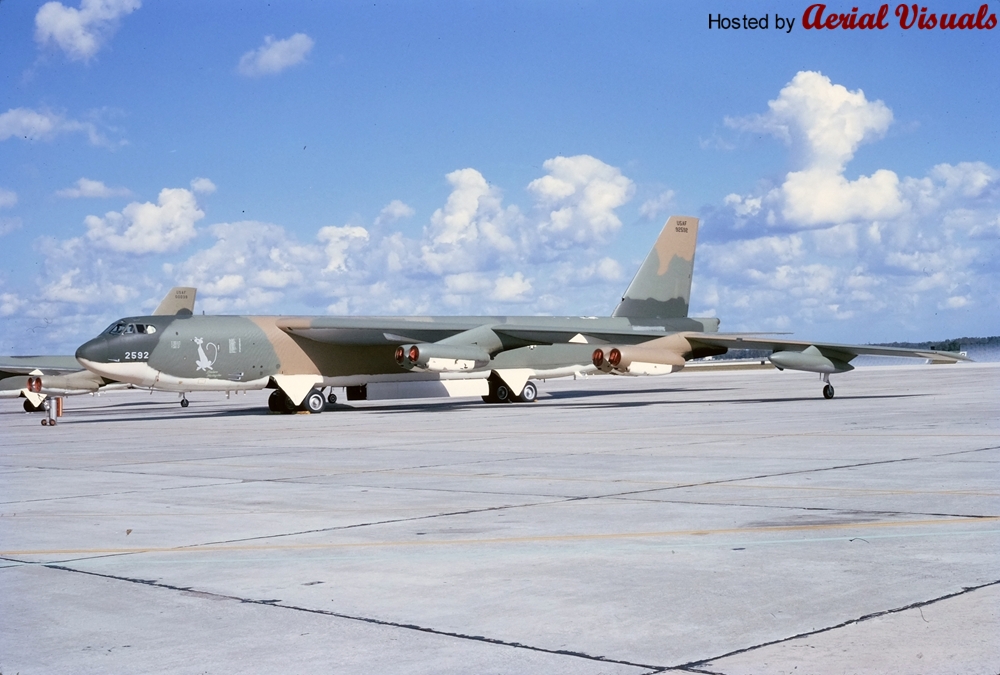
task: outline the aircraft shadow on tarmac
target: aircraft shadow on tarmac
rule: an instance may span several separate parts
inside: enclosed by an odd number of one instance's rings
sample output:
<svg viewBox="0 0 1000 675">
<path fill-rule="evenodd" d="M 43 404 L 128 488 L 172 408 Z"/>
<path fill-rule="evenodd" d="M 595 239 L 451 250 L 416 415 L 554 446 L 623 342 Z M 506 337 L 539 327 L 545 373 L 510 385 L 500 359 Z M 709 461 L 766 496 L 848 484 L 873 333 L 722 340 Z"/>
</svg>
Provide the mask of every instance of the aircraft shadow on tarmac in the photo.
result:
<svg viewBox="0 0 1000 675">
<path fill-rule="evenodd" d="M 598 409 L 618 409 L 699 404 L 752 404 L 785 403 L 823 400 L 813 395 L 760 398 L 707 397 L 702 394 L 733 391 L 738 388 L 695 389 L 665 389 L 645 390 L 643 394 L 683 394 L 685 398 L 597 402 L 582 400 L 601 396 L 608 397 L 636 392 L 613 390 L 563 391 L 541 396 L 535 404 L 513 404 L 509 405 L 495 404 L 489 406 L 500 410 L 523 409 L 527 412 L 536 404 L 548 407 Z M 218 409 L 210 402 L 200 402 L 210 407 L 199 409 L 197 400 L 187 409 L 174 408 L 178 404 L 159 401 L 115 403 L 109 406 L 68 412 L 69 417 L 61 423 L 133 422 L 170 419 L 183 420 L 267 416 L 276 414 L 267 410 L 265 406 L 255 404 L 247 407 Z M 340 403 L 326 406 L 326 414 L 341 412 L 409 414 L 421 414 L 483 408 L 486 404 L 475 399 L 449 400 L 415 403 L 392 403 L 358 406 Z M 926 394 L 840 395 L 837 400 L 881 400 L 920 397 Z M 153 406 L 161 408 L 156 413 L 123 417 L 106 413 L 119 413 Z"/>
</svg>

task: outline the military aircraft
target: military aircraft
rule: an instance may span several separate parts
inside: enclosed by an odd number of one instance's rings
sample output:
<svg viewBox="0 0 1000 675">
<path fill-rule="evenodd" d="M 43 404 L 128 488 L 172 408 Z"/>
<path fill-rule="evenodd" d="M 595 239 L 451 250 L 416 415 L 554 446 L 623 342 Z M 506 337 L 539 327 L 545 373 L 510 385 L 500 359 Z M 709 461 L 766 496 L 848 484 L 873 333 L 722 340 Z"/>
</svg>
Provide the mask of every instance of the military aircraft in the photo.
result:
<svg viewBox="0 0 1000 675">
<path fill-rule="evenodd" d="M 110 388 L 129 388 L 134 385 L 102 376 L 83 367 L 74 355 L 55 355 L 51 356 L 16 356 L 0 357 L 0 398 L 24 398 L 23 408 L 27 412 L 38 412 L 43 410 L 45 399 L 50 396 L 60 397 L 94 393 Z M 192 314 L 197 290 L 187 287 L 176 287 L 171 290 L 155 310 L 154 315 L 165 315 Z"/>
<path fill-rule="evenodd" d="M 42 410 L 45 398 L 50 395 L 63 396 L 97 392 L 106 383 L 104 378 L 82 367 L 73 355 L 63 356 L 20 356 L 0 357 L 0 398 L 25 398 L 23 405 L 26 412 L 37 412 Z"/>
<path fill-rule="evenodd" d="M 697 217 L 671 216 L 611 317 L 511 317 L 211 316 L 184 314 L 122 318 L 76 351 L 79 363 L 100 376 L 144 387 L 181 392 L 181 405 L 187 407 L 186 392 L 274 389 L 267 404 L 273 412 L 320 412 L 337 397 L 323 394 L 325 387 L 346 387 L 348 400 L 364 399 L 368 383 L 436 381 L 445 386 L 471 382 L 486 402 L 532 402 L 538 394 L 534 380 L 578 374 L 658 375 L 677 371 L 690 359 L 723 354 L 730 348 L 771 349 L 770 361 L 778 368 L 821 373 L 826 399 L 835 395 L 828 375 L 853 369 L 849 362 L 859 354 L 916 357 L 951 363 L 965 358 L 957 353 L 774 339 L 762 334 L 719 334 L 719 319 L 687 317 L 698 227 Z"/>
</svg>

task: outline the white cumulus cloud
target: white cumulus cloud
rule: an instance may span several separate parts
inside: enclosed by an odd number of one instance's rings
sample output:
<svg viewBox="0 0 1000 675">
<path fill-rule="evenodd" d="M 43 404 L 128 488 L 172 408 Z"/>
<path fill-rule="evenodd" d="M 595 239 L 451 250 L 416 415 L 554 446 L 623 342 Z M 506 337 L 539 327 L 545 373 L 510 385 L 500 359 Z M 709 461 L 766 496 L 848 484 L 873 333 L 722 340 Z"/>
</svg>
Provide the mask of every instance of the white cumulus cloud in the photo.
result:
<svg viewBox="0 0 1000 675">
<path fill-rule="evenodd" d="M 84 221 L 87 228 L 87 235 L 90 240 L 115 251 L 138 254 L 159 253 L 175 250 L 196 236 L 195 223 L 204 217 L 204 212 L 199 208 L 192 192 L 182 188 L 165 188 L 159 193 L 157 204 L 132 202 L 120 212 L 107 212 L 104 217 L 88 216 Z"/>
<path fill-rule="evenodd" d="M 453 187 L 445 205 L 433 213 L 421 247 L 421 257 L 427 268 L 436 275 L 494 268 L 499 256 L 512 252 L 518 247 L 508 233 L 518 222 L 521 216 L 516 207 L 504 208 L 500 190 L 488 184 L 483 175 L 471 167 L 449 173 L 446 178 Z"/>
<path fill-rule="evenodd" d="M 544 236 L 558 246 L 599 242 L 604 242 L 621 227 L 621 222 L 614 210 L 631 200 L 635 189 L 633 182 L 622 174 L 620 170 L 588 155 L 579 155 L 571 157 L 555 157 L 542 163 L 548 174 L 529 183 L 528 190 L 537 198 L 539 207 L 546 213 L 546 217 L 539 227 Z"/>
<path fill-rule="evenodd" d="M 220 223 L 209 226 L 207 231 L 216 239 L 214 244 L 195 253 L 177 267 L 175 277 L 178 283 L 199 287 L 199 298 L 211 299 L 212 305 L 219 311 L 230 311 L 254 308 L 258 311 L 280 298 L 282 289 L 303 284 L 306 279 L 316 279 L 323 256 L 316 246 L 301 245 L 280 226 L 256 221 L 241 221 L 230 223 Z"/>
<path fill-rule="evenodd" d="M 358 226 L 328 226 L 320 229 L 317 236 L 319 241 L 325 243 L 325 251 L 327 259 L 327 264 L 323 271 L 327 272 L 341 272 L 346 270 L 347 255 L 350 250 L 368 241 L 369 235 L 365 228 Z"/>
<path fill-rule="evenodd" d="M 374 222 L 375 226 L 391 223 L 403 219 L 411 217 L 415 214 L 415 210 L 405 203 L 398 199 L 394 199 L 382 209 Z"/>
<path fill-rule="evenodd" d="M 893 118 L 888 105 L 835 83 L 817 73 L 802 72 L 784 87 L 764 115 L 727 121 L 730 126 L 773 133 L 789 143 L 792 159 L 803 165 L 787 174 L 780 185 L 763 187 L 759 194 L 724 196 L 723 220 L 729 218 L 732 235 L 746 231 L 750 236 L 700 245 L 693 300 L 695 311 L 722 314 L 728 330 L 770 330 L 851 321 L 870 338 L 899 339 L 915 328 L 930 336 L 959 317 L 969 323 L 961 331 L 993 331 L 1000 304 L 1000 169 L 981 161 L 936 164 L 923 177 L 902 177 L 887 167 L 849 181 L 844 171 L 860 145 L 882 137 Z M 784 234 L 760 235 L 776 227 L 786 230 Z"/>
<path fill-rule="evenodd" d="M 0 188 L 0 208 L 10 208 L 17 204 L 18 198 L 16 192 L 2 188 Z"/>
<path fill-rule="evenodd" d="M 78 132 L 86 134 L 92 145 L 107 145 L 108 141 L 100 134 L 93 123 L 69 119 L 62 115 L 46 110 L 40 111 L 22 107 L 9 109 L 7 112 L 0 114 L 0 141 L 15 138 L 32 141 L 39 140 L 50 140 L 60 134 Z"/>
<path fill-rule="evenodd" d="M 652 220 L 664 213 L 672 205 L 675 195 L 674 190 L 666 190 L 654 197 L 645 201 L 639 208 L 640 215 L 648 220 Z"/>
<path fill-rule="evenodd" d="M 278 73 L 303 61 L 314 46 L 314 40 L 304 33 L 297 33 L 283 40 L 275 40 L 273 36 L 265 37 L 264 44 L 258 48 L 245 53 L 240 59 L 238 66 L 239 72 L 246 76 L 258 76 Z"/>
<path fill-rule="evenodd" d="M 89 61 L 101 48 L 117 29 L 120 18 L 138 9 L 141 5 L 140 0 L 82 0 L 79 8 L 69 7 L 55 1 L 45 3 L 38 11 L 35 18 L 35 39 L 41 47 L 53 43 L 57 46 L 72 60 Z"/>
<path fill-rule="evenodd" d="M 213 194 L 217 189 L 216 185 L 208 178 L 200 177 L 192 180 L 190 184 L 192 191 L 199 194 Z"/>
<path fill-rule="evenodd" d="M 490 296 L 491 299 L 503 302 L 510 302 L 523 301 L 528 299 L 527 294 L 531 292 L 532 286 L 529 280 L 525 279 L 521 272 L 516 272 L 512 275 L 508 276 L 502 275 L 497 278 L 495 282 L 493 291 Z"/>
<path fill-rule="evenodd" d="M 851 181 L 844 176 L 844 170 L 860 145 L 882 137 L 893 120 L 893 113 L 881 100 L 869 101 L 862 90 L 851 91 L 818 72 L 801 71 L 783 88 L 776 99 L 769 101 L 767 113 L 745 118 L 727 118 L 725 123 L 734 128 L 773 134 L 791 145 L 803 159 L 803 169 L 788 173 L 782 186 L 767 195 L 765 199 L 777 207 L 787 224 L 803 227 L 816 227 L 845 222 L 859 217 L 888 218 L 898 216 L 908 208 L 899 190 L 899 179 L 893 171 L 883 169 Z M 749 200 L 730 202 L 738 215 L 747 215 L 747 205 L 760 206 Z"/>
<path fill-rule="evenodd" d="M 0 316 L 9 316 L 16 313 L 27 304 L 27 301 L 22 299 L 15 293 L 0 293 Z"/>
<path fill-rule="evenodd" d="M 73 187 L 63 189 L 56 192 L 57 196 L 65 198 L 105 198 L 119 196 L 127 196 L 132 193 L 126 188 L 122 187 L 112 188 L 107 186 L 102 182 L 82 177 L 78 179 Z"/>
</svg>

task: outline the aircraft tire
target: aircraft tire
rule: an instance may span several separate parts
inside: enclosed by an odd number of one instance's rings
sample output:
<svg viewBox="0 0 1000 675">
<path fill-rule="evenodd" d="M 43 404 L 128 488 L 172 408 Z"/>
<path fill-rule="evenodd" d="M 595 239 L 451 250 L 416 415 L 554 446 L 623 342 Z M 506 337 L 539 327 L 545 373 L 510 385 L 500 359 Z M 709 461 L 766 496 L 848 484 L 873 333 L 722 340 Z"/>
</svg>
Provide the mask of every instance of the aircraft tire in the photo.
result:
<svg viewBox="0 0 1000 675">
<path fill-rule="evenodd" d="M 283 405 L 281 399 L 284 394 L 279 390 L 275 390 L 268 396 L 268 409 L 272 412 L 283 412 Z"/>
<path fill-rule="evenodd" d="M 309 392 L 302 404 L 302 409 L 312 414 L 322 413 L 326 405 L 326 401 L 321 391 L 314 389 Z"/>
<path fill-rule="evenodd" d="M 826 384 L 823 389 L 823 395 L 825 399 L 833 399 L 835 394 L 834 387 L 830 384 Z"/>
<path fill-rule="evenodd" d="M 503 403 L 510 402 L 511 397 L 511 393 L 509 389 L 506 384 L 500 383 L 496 388 L 495 395 L 496 401 Z"/>
<path fill-rule="evenodd" d="M 537 397 L 537 386 L 533 383 L 529 381 L 525 385 L 520 396 L 515 399 L 518 402 L 526 402 L 530 403 L 535 401 Z"/>
<path fill-rule="evenodd" d="M 44 426 L 48 426 L 48 420 L 47 418 L 43 418 L 40 423 Z"/>
<path fill-rule="evenodd" d="M 281 392 L 280 403 L 280 411 L 284 414 L 295 414 L 299 409 L 286 393 Z"/>
<path fill-rule="evenodd" d="M 327 397 L 327 402 L 331 405 L 335 405 L 337 402 L 337 398 L 336 394 L 331 391 L 331 392 Z"/>
<path fill-rule="evenodd" d="M 183 408 L 187 408 L 189 406 L 189 402 L 186 398 L 182 398 L 180 402 L 180 406 Z"/>
</svg>

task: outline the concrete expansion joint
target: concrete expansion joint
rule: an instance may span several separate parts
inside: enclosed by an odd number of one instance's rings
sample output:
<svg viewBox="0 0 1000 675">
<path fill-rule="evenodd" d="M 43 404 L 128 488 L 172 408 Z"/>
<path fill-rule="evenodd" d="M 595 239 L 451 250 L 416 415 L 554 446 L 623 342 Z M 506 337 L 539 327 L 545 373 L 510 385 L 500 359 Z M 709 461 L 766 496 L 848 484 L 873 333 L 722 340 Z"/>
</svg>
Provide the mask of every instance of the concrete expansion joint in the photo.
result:
<svg viewBox="0 0 1000 675">
<path fill-rule="evenodd" d="M 673 670 L 686 670 L 690 672 L 710 673 L 712 671 L 695 670 L 700 666 L 737 655 L 743 654 L 767 647 L 836 630 L 873 619 L 914 609 L 920 609 L 926 606 L 1000 584 L 1000 579 L 971 586 L 963 586 L 961 590 L 950 593 L 927 600 L 914 602 L 907 605 L 871 613 L 833 625 L 817 629 L 739 649 L 720 655 L 706 659 L 694 661 L 674 667 Z M 724 673 L 712 673 L 712 675 L 724 675 Z"/>
<path fill-rule="evenodd" d="M 437 629 L 419 625 L 340 613 L 334 611 L 283 604 L 280 599 L 256 599 L 198 590 L 191 587 L 174 585 L 151 579 L 142 579 L 82 570 L 58 564 L 41 564 L 44 568 L 130 583 L 182 593 L 206 599 L 222 599 L 231 600 L 241 603 L 289 610 L 382 626 L 410 630 L 447 637 L 537 652 L 646 669 L 647 674 L 666 672 L 667 667 L 610 658 L 600 655 L 593 655 L 574 650 L 552 649 L 478 635 L 473 635 Z"/>
<path fill-rule="evenodd" d="M 650 499 L 620 498 L 624 501 L 650 503 L 747 508 L 774 510 L 804 511 L 826 513 L 847 513 L 852 515 L 871 516 L 920 516 L 965 519 L 983 519 L 990 520 L 1000 517 L 995 514 L 963 514 L 936 512 L 876 510 L 854 509 L 847 509 L 835 507 L 827 507 L 769 504 L 711 501 L 698 501 L 678 499 Z"/>
<path fill-rule="evenodd" d="M 280 538 L 338 531 L 426 520 L 455 516 L 468 515 L 513 509 L 564 503 L 568 501 L 573 501 L 580 498 L 569 498 L 560 500 L 495 506 L 491 507 L 425 515 L 408 518 L 392 519 L 324 528 L 251 537 L 184 545 L 175 547 L 179 550 L 184 549 L 267 540 Z"/>
</svg>

